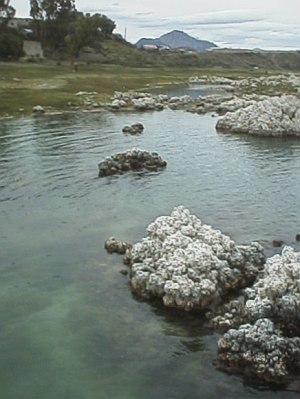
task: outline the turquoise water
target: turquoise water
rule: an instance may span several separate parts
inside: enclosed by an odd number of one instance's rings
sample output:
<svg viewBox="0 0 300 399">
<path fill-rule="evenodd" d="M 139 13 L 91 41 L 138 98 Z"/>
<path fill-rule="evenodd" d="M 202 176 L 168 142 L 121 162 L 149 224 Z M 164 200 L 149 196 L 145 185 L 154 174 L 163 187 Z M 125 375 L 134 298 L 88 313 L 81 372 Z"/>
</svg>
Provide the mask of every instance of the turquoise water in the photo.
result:
<svg viewBox="0 0 300 399">
<path fill-rule="evenodd" d="M 0 272 L 0 341 L 1 345 L 0 368 L 0 397 L 4 399 L 84 399 L 229 398 L 297 398 L 300 387 L 297 381 L 283 391 L 262 390 L 245 384 L 242 378 L 217 371 L 213 366 L 218 335 L 208 332 L 199 316 L 179 314 L 151 303 L 140 301 L 131 294 L 128 278 L 120 273 L 124 267 L 119 256 L 107 254 L 103 247 L 105 239 L 112 235 L 134 243 L 144 236 L 146 226 L 160 214 L 168 214 L 175 205 L 184 204 L 205 222 L 221 229 L 240 244 L 259 239 L 269 255 L 274 253 L 271 242 L 274 238 L 282 240 L 300 250 L 294 239 L 296 233 L 300 233 L 300 140 L 223 135 L 214 130 L 216 119 L 208 115 L 203 116 L 169 110 L 161 112 L 138 114 L 88 114 L 18 119 L 0 122 Z M 128 173 L 121 176 L 99 179 L 97 165 L 105 156 L 134 146 L 157 151 L 168 163 L 167 169 L 158 173 Z M 141 136 L 126 136 L 121 131 L 123 126 L 141 121 L 146 129 Z"/>
</svg>

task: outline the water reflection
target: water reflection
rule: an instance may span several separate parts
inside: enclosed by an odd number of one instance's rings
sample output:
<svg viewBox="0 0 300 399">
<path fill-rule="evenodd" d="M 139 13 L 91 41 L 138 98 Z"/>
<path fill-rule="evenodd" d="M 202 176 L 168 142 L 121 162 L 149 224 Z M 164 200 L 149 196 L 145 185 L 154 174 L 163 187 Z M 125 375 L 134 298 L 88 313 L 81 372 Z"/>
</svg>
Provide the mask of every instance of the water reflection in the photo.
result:
<svg viewBox="0 0 300 399">
<path fill-rule="evenodd" d="M 204 315 L 200 312 L 187 312 L 180 310 L 163 306 L 160 302 L 153 302 L 151 306 L 151 311 L 158 317 L 161 322 L 161 326 L 165 334 L 174 336 L 183 337 L 197 337 L 211 333 L 211 331 L 205 320 Z"/>
<path fill-rule="evenodd" d="M 225 132 L 216 132 L 220 137 L 222 136 L 226 137 L 226 140 L 235 140 L 241 143 L 243 143 L 250 147 L 255 151 L 256 151 L 260 154 L 274 154 L 274 152 L 278 153 L 283 161 L 284 159 L 283 155 L 293 156 L 294 152 L 298 151 L 300 146 L 300 142 L 299 138 L 295 137 L 270 137 L 241 134 Z"/>
</svg>

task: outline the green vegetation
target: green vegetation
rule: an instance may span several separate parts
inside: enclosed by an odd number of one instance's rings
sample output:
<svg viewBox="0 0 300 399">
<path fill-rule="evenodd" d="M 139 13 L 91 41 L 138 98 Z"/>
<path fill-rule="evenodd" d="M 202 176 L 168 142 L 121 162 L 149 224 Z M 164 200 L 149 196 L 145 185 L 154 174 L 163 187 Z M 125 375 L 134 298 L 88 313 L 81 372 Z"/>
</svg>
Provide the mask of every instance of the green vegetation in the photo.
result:
<svg viewBox="0 0 300 399">
<path fill-rule="evenodd" d="M 22 55 L 23 49 L 23 41 L 22 37 L 16 30 L 9 28 L 1 29 L 0 27 L 0 52 L 1 58 L 11 60 L 11 59 L 16 60 Z"/>
<path fill-rule="evenodd" d="M 75 0 L 29 0 L 30 6 L 30 15 L 32 19 L 30 26 L 31 29 L 24 30 L 24 26 L 9 28 L 9 22 L 14 18 L 16 11 L 10 4 L 10 0 L 0 0 L 0 59 L 9 60 L 19 58 L 22 54 L 23 38 L 29 38 L 41 42 L 44 51 L 48 58 L 59 57 L 65 59 L 67 55 L 73 61 L 77 58 L 81 49 L 85 46 L 99 47 L 102 40 L 111 36 L 116 26 L 114 22 L 106 16 L 101 14 L 84 14 L 76 10 L 75 4 Z"/>
<path fill-rule="evenodd" d="M 14 17 L 16 11 L 10 4 L 10 0 L 0 0 L 0 27 L 4 26 L 8 26 L 7 25 L 10 19 Z"/>
<path fill-rule="evenodd" d="M 284 83 L 273 85 L 272 86 L 261 83 L 261 84 L 252 85 L 243 87 L 239 90 L 241 94 L 247 94 L 268 95 L 274 95 L 278 93 L 293 94 L 297 93 L 297 88 L 290 83 Z"/>
<path fill-rule="evenodd" d="M 75 106 L 83 107 L 82 98 L 75 94 L 80 91 L 93 92 L 99 93 L 94 97 L 96 101 L 107 101 L 115 91 L 138 90 L 148 90 L 150 85 L 185 82 L 188 77 L 200 71 L 195 69 L 165 68 L 160 67 L 148 68 L 133 68 L 115 65 L 79 64 L 76 74 L 68 63 L 57 65 L 53 63 L 34 64 L 24 63 L 0 63 L 0 116 L 19 115 L 22 108 L 22 113 L 31 113 L 34 105 L 49 106 L 56 110 L 67 110 Z"/>
<path fill-rule="evenodd" d="M 92 97 L 97 102 L 106 102 L 115 91 L 140 90 L 149 90 L 151 86 L 168 84 L 185 83 L 190 76 L 197 75 L 209 75 L 233 77 L 254 76 L 262 76 L 260 71 L 243 71 L 233 70 L 227 71 L 223 69 L 215 70 L 209 70 L 192 67 L 188 68 L 172 67 L 174 68 L 164 66 L 136 68 L 117 65 L 78 64 L 78 72 L 74 72 L 69 63 L 58 65 L 53 62 L 45 62 L 40 64 L 22 63 L 0 63 L 0 117 L 11 115 L 18 115 L 25 113 L 31 113 L 33 106 L 38 105 L 56 110 L 69 110 L 75 107 L 84 108 L 83 98 L 75 94 L 80 91 L 91 92 L 98 92 Z M 288 87 L 282 88 L 288 91 Z"/>
<path fill-rule="evenodd" d="M 18 59 L 22 54 L 23 40 L 19 32 L 12 28 L 8 27 L 8 22 L 14 17 L 15 13 L 15 9 L 9 4 L 9 0 L 0 0 L 0 58 L 8 59 L 9 60 L 14 59 Z"/>
</svg>

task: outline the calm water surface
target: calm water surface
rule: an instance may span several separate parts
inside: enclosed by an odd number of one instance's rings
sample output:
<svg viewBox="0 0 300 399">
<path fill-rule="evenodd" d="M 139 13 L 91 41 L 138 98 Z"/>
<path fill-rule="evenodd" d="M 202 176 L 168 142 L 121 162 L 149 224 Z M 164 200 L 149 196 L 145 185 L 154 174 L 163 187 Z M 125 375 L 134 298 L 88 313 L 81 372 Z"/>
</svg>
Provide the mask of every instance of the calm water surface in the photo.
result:
<svg viewBox="0 0 300 399">
<path fill-rule="evenodd" d="M 220 85 L 214 85 L 194 83 L 184 84 L 166 85 L 158 86 L 154 89 L 148 88 L 153 92 L 158 94 L 160 93 L 164 93 L 170 96 L 179 96 L 188 95 L 193 98 L 202 97 L 209 95 L 226 95 L 231 96 L 224 90 L 224 86 Z"/>
<path fill-rule="evenodd" d="M 103 247 L 105 239 L 111 235 L 133 242 L 140 240 L 145 234 L 145 227 L 158 215 L 169 214 L 174 206 L 184 204 L 203 220 L 229 234 L 240 244 L 259 239 L 269 255 L 275 252 L 269 243 L 276 237 L 300 250 L 293 238 L 300 232 L 300 141 L 217 134 L 214 127 L 217 120 L 209 115 L 200 116 L 178 111 L 165 111 L 144 114 L 87 114 L 67 116 L 18 119 L 0 122 L 0 224 L 1 250 L 0 309 L 1 313 L 0 342 L 0 398 L 7 399 L 143 399 L 172 398 L 176 399 L 267 398 L 293 399 L 299 396 L 299 382 L 294 382 L 285 391 L 260 390 L 244 383 L 242 378 L 216 371 L 212 364 L 216 356 L 217 335 L 208 333 L 199 319 L 192 315 L 181 316 L 159 306 L 138 300 L 132 296 L 127 277 L 119 273 L 124 267 L 119 256 L 107 254 Z M 134 146 L 158 151 L 168 163 L 167 169 L 159 173 L 127 173 L 122 176 L 98 179 L 97 165 L 105 156 Z M 126 136 L 121 131 L 123 126 L 138 121 L 145 125 L 143 136 Z"/>
</svg>

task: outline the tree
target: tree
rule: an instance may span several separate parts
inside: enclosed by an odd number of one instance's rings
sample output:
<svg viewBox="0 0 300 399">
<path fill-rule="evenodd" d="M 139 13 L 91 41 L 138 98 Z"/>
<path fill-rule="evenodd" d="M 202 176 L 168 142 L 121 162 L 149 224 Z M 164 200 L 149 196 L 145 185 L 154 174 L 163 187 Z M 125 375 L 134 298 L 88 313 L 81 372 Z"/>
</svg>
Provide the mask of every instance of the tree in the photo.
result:
<svg viewBox="0 0 300 399">
<path fill-rule="evenodd" d="M 108 36 L 111 35 L 116 26 L 115 22 L 110 19 L 105 15 L 101 14 L 94 14 L 91 18 L 93 26 L 96 26 L 101 32 L 104 36 Z"/>
<path fill-rule="evenodd" d="M 0 40 L 0 58 L 3 59 L 17 59 L 22 55 L 23 51 L 23 40 L 21 36 L 17 31 L 16 29 L 8 28 L 6 29 L 1 29 Z"/>
<path fill-rule="evenodd" d="M 30 0 L 30 14 L 33 19 L 33 27 L 35 35 L 39 38 L 44 46 L 56 49 L 64 46 L 64 39 L 67 33 L 69 24 L 76 18 L 75 0 Z"/>
<path fill-rule="evenodd" d="M 84 15 L 83 13 L 77 11 L 75 7 L 75 0 L 30 0 L 30 14 L 33 19 L 32 27 L 35 35 L 42 43 L 44 49 L 48 49 L 52 52 L 58 50 L 58 51 L 67 49 L 72 61 L 76 58 L 83 46 L 91 44 L 97 40 L 111 35 L 116 26 L 114 22 L 106 16 L 101 14 L 96 14 L 92 16 L 89 14 Z"/>
<path fill-rule="evenodd" d="M 16 10 L 11 6 L 10 5 L 10 0 L 0 0 L 0 28 L 3 27 L 7 27 L 7 25 L 10 19 L 12 19 L 15 15 Z"/>
<path fill-rule="evenodd" d="M 44 20 L 54 20 L 60 17 L 65 16 L 72 12 L 76 10 L 75 5 L 75 0 L 30 0 L 30 14 L 33 19 Z"/>
<path fill-rule="evenodd" d="M 78 13 L 76 19 L 73 23 L 69 25 L 69 32 L 65 37 L 65 41 L 70 58 L 73 64 L 75 58 L 77 58 L 81 49 L 85 46 L 90 44 L 94 40 L 98 33 L 98 29 L 97 24 L 94 23 L 94 19 L 89 16 L 89 14 L 85 15 L 81 14 L 83 13 Z"/>
<path fill-rule="evenodd" d="M 23 44 L 23 40 L 21 36 L 17 30 L 9 27 L 8 23 L 15 15 L 16 10 L 10 5 L 10 0 L 0 0 L 0 58 L 7 59 L 17 59 L 22 53 Z"/>
</svg>

